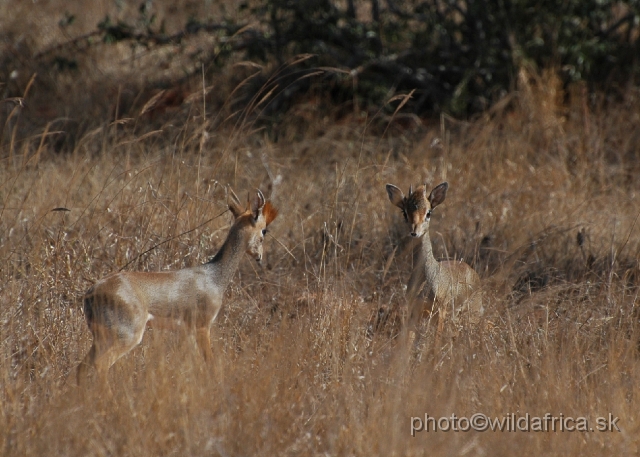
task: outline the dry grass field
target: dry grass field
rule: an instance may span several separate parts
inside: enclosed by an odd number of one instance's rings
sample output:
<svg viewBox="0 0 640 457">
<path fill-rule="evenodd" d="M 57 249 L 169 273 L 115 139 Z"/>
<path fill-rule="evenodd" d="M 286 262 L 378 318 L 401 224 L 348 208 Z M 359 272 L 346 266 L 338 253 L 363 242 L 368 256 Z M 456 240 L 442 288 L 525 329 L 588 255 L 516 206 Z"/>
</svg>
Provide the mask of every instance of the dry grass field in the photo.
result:
<svg viewBox="0 0 640 457">
<path fill-rule="evenodd" d="M 0 158 L 0 444 L 1 455 L 292 455 L 572 455 L 636 455 L 640 450 L 640 322 L 640 92 L 632 87 L 617 101 L 575 90 L 564 93 L 551 72 L 538 76 L 521 72 L 518 89 L 502 104 L 469 123 L 443 117 L 439 122 L 355 112 L 338 120 L 320 115 L 313 99 L 293 108 L 282 123 L 276 139 L 250 122 L 215 122 L 196 107 L 187 116 L 108 122 L 76 138 L 72 154 L 58 154 L 43 125 L 14 141 L 8 138 L 25 126 L 6 116 Z M 91 337 L 84 320 L 81 297 L 94 281 L 116 270 L 157 271 L 197 265 L 210 259 L 224 240 L 231 218 L 224 201 L 227 183 L 242 197 L 257 187 L 281 210 L 265 241 L 266 258 L 260 268 L 247 255 L 226 294 L 226 302 L 212 329 L 213 362 L 206 364 L 187 334 L 151 329 L 137 348 L 113 365 L 108 378 L 114 397 L 98 388 L 75 386 L 75 367 L 89 349 Z M 397 339 L 406 305 L 405 286 L 412 266 L 412 243 L 399 211 L 387 199 L 384 184 L 434 186 L 445 179 L 451 184 L 447 200 L 435 211 L 430 232 L 438 258 L 463 258 L 481 275 L 485 297 L 485 314 L 478 326 L 448 324 L 437 346 L 432 322 L 424 321 L 419 345 L 408 350 Z M 559 422 L 546 422 L 543 431 L 411 431 L 425 417 L 470 417 L 479 413 L 495 419 L 550 416 L 588 420 L 588 431 L 562 431 Z M 619 418 L 613 431 L 598 431 L 597 418 Z"/>
</svg>

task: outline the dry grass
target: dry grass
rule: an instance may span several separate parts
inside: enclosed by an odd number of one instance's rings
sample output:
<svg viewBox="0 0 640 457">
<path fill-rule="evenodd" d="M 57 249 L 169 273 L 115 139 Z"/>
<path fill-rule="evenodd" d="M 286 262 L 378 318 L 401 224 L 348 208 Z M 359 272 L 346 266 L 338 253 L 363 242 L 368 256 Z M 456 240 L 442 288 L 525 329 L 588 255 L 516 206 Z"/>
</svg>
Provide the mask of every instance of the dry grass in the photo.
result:
<svg viewBox="0 0 640 457">
<path fill-rule="evenodd" d="M 637 128 L 640 112 L 637 92 L 629 91 L 623 104 L 595 102 L 578 90 L 564 95 L 552 73 L 536 76 L 522 72 L 517 95 L 471 124 L 442 119 L 441 125 L 410 125 L 378 118 L 345 117 L 340 124 L 313 117 L 313 105 L 294 108 L 276 143 L 250 126 L 212 128 L 208 119 L 188 117 L 186 123 L 140 138 L 133 124 L 106 125 L 77 139 L 73 154 L 59 157 L 42 138 L 30 136 L 0 154 L 0 447 L 4 455 L 413 455 L 432 454 L 509 455 L 523 450 L 550 455 L 600 455 L 605 448 L 619 455 L 638 453 L 640 430 L 636 401 L 640 393 L 637 311 L 640 279 L 640 155 Z M 66 378 L 90 347 L 79 299 L 93 281 L 120 268 L 147 270 L 173 269 L 205 262 L 221 244 L 229 224 L 222 185 L 228 183 L 240 194 L 259 186 L 281 210 L 266 245 L 267 263 L 262 270 L 245 260 L 227 295 L 227 301 L 213 329 L 214 362 L 206 366 L 188 338 L 168 332 L 149 330 L 140 346 L 116 364 L 109 373 L 115 399 L 94 390 L 82 391 Z M 404 287 L 411 267 L 411 246 L 398 213 L 386 199 L 384 184 L 436 184 L 446 178 L 451 186 L 447 201 L 436 212 L 431 229 L 437 254 L 465 259 L 482 275 L 487 298 L 485 319 L 478 328 L 449 329 L 441 345 L 435 348 L 432 328 L 425 322 L 421 347 L 410 355 L 396 344 L 398 316 L 404 308 Z M 422 432 L 410 437 L 411 416 L 546 414 L 587 417 L 593 427 L 597 416 L 617 415 L 622 432 Z"/>
</svg>

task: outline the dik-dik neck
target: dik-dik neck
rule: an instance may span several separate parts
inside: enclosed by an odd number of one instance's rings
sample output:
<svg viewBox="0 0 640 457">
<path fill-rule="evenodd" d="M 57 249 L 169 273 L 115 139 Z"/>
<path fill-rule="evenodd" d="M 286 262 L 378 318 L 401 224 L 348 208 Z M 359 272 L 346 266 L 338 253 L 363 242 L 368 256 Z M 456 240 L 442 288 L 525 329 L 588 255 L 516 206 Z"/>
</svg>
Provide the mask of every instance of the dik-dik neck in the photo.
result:
<svg viewBox="0 0 640 457">
<path fill-rule="evenodd" d="M 419 256 L 420 265 L 424 265 L 427 270 L 432 269 L 437 270 L 438 264 L 433 253 L 432 245 L 429 234 L 428 230 L 420 237 Z"/>
<path fill-rule="evenodd" d="M 415 296 L 422 291 L 427 292 L 435 287 L 439 269 L 439 265 L 433 254 L 432 246 L 428 231 L 427 231 L 420 237 L 417 255 L 417 259 L 414 265 L 408 288 L 410 294 Z"/>
<path fill-rule="evenodd" d="M 217 285 L 224 290 L 229 283 L 238 268 L 242 256 L 246 250 L 247 240 L 247 235 L 241 229 L 238 224 L 234 224 L 231 228 L 224 243 L 216 254 L 206 265 L 213 270 Z"/>
</svg>

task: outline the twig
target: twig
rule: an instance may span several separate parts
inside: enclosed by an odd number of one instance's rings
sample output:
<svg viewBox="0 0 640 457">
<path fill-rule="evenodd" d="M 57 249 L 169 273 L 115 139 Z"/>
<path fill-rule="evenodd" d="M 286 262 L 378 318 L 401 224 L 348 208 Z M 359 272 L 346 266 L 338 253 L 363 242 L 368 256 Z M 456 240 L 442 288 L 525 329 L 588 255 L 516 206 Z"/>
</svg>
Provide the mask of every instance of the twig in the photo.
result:
<svg viewBox="0 0 640 457">
<path fill-rule="evenodd" d="M 198 229 L 221 216 L 228 211 L 228 208 L 221 213 L 214 217 L 209 219 L 201 224 L 193 228 L 172 237 L 168 238 L 146 250 L 127 263 L 118 270 L 122 271 L 132 263 L 136 261 L 143 256 L 162 245 L 182 236 L 192 232 Z"/>
</svg>

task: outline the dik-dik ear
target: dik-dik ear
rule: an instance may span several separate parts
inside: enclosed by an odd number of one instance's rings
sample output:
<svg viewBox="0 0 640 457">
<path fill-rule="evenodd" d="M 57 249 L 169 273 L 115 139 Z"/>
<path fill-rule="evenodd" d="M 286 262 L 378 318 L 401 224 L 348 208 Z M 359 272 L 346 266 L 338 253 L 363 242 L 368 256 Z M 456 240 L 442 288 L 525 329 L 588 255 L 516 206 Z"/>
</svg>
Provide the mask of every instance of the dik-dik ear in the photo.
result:
<svg viewBox="0 0 640 457">
<path fill-rule="evenodd" d="M 448 182 L 443 182 L 434 188 L 429 195 L 428 199 L 431 205 L 431 209 L 435 208 L 445 200 L 446 195 L 448 188 Z"/>
<path fill-rule="evenodd" d="M 400 208 L 404 210 L 404 195 L 402 191 L 396 186 L 391 184 L 386 184 L 386 190 L 388 194 L 389 199 L 391 203 Z"/>
<path fill-rule="evenodd" d="M 277 217 L 278 213 L 278 209 L 273 206 L 270 201 L 267 201 L 264 206 L 263 210 L 263 214 L 265 218 L 265 222 L 267 226 Z"/>
<path fill-rule="evenodd" d="M 249 198 L 249 203 L 252 215 L 255 221 L 259 218 L 262 213 L 265 204 L 265 200 L 264 196 L 259 188 L 254 196 Z"/>
<path fill-rule="evenodd" d="M 228 192 L 227 197 L 229 210 L 233 213 L 234 218 L 238 218 L 242 214 L 246 211 L 245 210 L 240 203 L 238 198 L 231 188 L 227 187 Z"/>
</svg>

